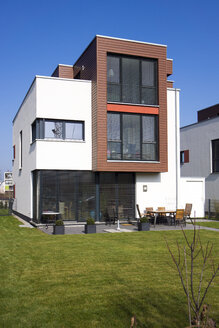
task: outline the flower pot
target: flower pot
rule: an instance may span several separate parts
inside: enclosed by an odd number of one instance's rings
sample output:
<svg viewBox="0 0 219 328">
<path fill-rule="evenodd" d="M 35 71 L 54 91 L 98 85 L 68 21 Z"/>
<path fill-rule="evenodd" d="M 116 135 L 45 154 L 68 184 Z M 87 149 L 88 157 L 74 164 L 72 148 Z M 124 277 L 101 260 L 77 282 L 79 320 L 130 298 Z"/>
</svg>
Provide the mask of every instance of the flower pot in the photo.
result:
<svg viewBox="0 0 219 328">
<path fill-rule="evenodd" d="M 64 225 L 60 226 L 58 226 L 54 225 L 53 228 L 53 234 L 59 234 L 60 235 L 65 234 L 65 226 Z"/>
<path fill-rule="evenodd" d="M 138 222 L 138 231 L 149 231 L 150 229 L 150 223 L 149 222 L 145 222 L 141 223 L 143 222 Z"/>
<path fill-rule="evenodd" d="M 90 225 L 86 224 L 85 227 L 85 233 L 87 234 L 92 233 L 96 233 L 96 225 L 94 224 Z"/>
</svg>

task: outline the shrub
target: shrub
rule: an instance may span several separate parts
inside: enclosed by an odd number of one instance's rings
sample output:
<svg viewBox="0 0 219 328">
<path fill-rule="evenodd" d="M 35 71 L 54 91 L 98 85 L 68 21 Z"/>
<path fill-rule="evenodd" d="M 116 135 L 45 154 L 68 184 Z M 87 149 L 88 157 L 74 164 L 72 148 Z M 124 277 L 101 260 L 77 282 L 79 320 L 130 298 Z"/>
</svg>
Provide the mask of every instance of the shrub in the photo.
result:
<svg viewBox="0 0 219 328">
<path fill-rule="evenodd" d="M 149 218 L 145 216 L 143 217 L 141 217 L 140 220 L 141 223 L 148 223 L 149 222 Z"/>
<path fill-rule="evenodd" d="M 87 218 L 86 223 L 89 225 L 94 225 L 95 223 L 94 219 L 90 217 L 91 218 Z"/>
<path fill-rule="evenodd" d="M 0 206 L 1 210 L 3 207 L 3 203 L 4 202 L 0 201 Z"/>
<path fill-rule="evenodd" d="M 57 221 L 56 219 L 55 225 L 58 226 L 63 226 L 64 225 L 63 220 L 59 219 Z"/>
</svg>

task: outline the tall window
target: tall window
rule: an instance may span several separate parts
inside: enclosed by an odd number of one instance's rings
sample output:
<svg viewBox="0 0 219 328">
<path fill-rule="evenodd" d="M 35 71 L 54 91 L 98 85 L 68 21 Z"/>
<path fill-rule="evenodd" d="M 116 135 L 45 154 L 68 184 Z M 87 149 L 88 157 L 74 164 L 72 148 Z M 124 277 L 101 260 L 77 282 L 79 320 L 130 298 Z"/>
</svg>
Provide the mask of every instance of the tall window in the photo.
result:
<svg viewBox="0 0 219 328">
<path fill-rule="evenodd" d="M 41 119 L 37 119 L 33 122 L 32 127 L 32 142 L 37 139 L 59 139 L 80 140 L 84 140 L 84 122 L 78 121 L 71 121 L 53 120 Z"/>
<path fill-rule="evenodd" d="M 126 113 L 108 113 L 107 120 L 108 134 L 108 143 L 107 158 L 111 160 L 131 160 L 154 161 L 158 161 L 158 138 L 157 134 L 158 128 L 157 115 L 124 114 Z"/>
<path fill-rule="evenodd" d="M 125 56 L 121 56 L 109 54 L 107 57 L 107 97 L 109 102 L 118 102 L 139 104 L 152 105 L 158 105 L 157 88 L 157 59 L 147 59 L 132 57 Z"/>
<path fill-rule="evenodd" d="M 215 172 L 219 172 L 219 139 L 215 139 L 217 140 L 212 140 L 212 171 Z"/>
<path fill-rule="evenodd" d="M 22 167 L 23 153 L 23 144 L 22 131 L 20 131 L 19 140 L 19 169 L 23 168 Z"/>
</svg>

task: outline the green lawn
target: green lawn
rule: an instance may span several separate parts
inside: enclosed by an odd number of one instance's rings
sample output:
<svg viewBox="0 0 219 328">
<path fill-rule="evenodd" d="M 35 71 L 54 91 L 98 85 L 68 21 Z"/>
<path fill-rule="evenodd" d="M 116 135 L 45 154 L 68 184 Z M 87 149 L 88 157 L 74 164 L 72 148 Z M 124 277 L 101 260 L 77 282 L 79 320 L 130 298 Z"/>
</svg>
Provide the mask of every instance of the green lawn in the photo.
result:
<svg viewBox="0 0 219 328">
<path fill-rule="evenodd" d="M 177 275 L 174 269 L 164 241 L 164 235 L 173 248 L 176 240 L 183 242 L 182 231 L 164 232 L 139 232 L 115 234 L 71 235 L 58 236 L 47 235 L 35 229 L 19 228 L 20 222 L 10 217 L 0 217 L 0 299 L 0 327 L 43 328 L 77 327 L 124 328 L 130 327 L 130 317 L 135 314 L 138 321 L 138 327 L 164 327 L 178 328 L 188 326 L 186 300 Z M 219 278 L 217 277 L 210 290 L 206 302 L 211 303 L 212 315 L 219 323 Z M 219 243 L 218 232 L 200 230 L 203 243 L 208 240 L 214 243 L 214 257 L 219 263 Z M 193 231 L 188 231 L 189 238 Z"/>
<path fill-rule="evenodd" d="M 4 209 L 0 208 L 0 216 L 3 215 L 8 215 L 9 209 Z"/>
<path fill-rule="evenodd" d="M 214 221 L 210 222 L 197 222 L 196 225 L 201 226 L 212 228 L 214 228 L 219 229 L 219 221 Z"/>
</svg>

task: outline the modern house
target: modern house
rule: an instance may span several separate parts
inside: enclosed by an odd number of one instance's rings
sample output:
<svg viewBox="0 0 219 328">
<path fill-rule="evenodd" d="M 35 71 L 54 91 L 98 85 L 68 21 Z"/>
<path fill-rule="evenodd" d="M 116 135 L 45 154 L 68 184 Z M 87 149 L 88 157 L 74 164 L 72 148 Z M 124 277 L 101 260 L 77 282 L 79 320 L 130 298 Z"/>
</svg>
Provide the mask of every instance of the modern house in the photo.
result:
<svg viewBox="0 0 219 328">
<path fill-rule="evenodd" d="M 197 123 L 182 127 L 180 130 L 181 148 L 180 159 L 181 157 L 181 176 L 201 177 L 205 177 L 205 196 L 206 200 L 219 200 L 219 104 L 215 105 L 198 111 L 198 121 Z"/>
<path fill-rule="evenodd" d="M 64 220 L 84 221 L 90 215 L 97 221 L 103 221 L 105 213 L 113 207 L 120 219 L 136 218 L 136 203 L 142 210 L 147 206 L 164 206 L 170 209 L 186 206 L 180 190 L 179 92 L 167 78 L 172 74 L 172 60 L 166 57 L 167 46 L 101 36 L 96 36 L 81 55 L 74 65 L 58 65 L 51 77 L 36 76 L 25 97 L 13 121 L 13 141 L 14 153 L 13 174 L 15 186 L 14 212 L 26 219 L 40 224 L 43 220 L 43 213 L 50 211 L 60 212 Z M 202 211 L 202 204 L 198 209 Z"/>
</svg>

